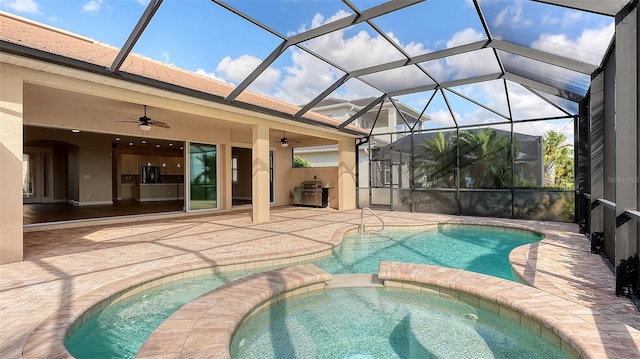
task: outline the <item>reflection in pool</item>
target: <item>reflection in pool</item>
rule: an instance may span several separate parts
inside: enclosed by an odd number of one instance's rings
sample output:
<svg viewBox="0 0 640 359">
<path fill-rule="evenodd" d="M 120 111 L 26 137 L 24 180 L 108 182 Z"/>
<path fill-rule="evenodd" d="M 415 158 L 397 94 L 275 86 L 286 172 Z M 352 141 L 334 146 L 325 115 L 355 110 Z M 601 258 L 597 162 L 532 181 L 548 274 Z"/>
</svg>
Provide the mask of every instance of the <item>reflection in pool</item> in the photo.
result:
<svg viewBox="0 0 640 359">
<path fill-rule="evenodd" d="M 387 230 L 381 235 L 371 234 L 363 238 L 357 233 L 346 236 L 342 244 L 335 254 L 310 262 L 332 274 L 355 273 L 377 273 L 380 260 L 411 262 L 446 266 L 468 270 L 514 280 L 508 260 L 508 254 L 515 247 L 542 239 L 525 232 L 515 232 L 465 225 L 461 226 L 440 226 L 420 227 L 410 231 Z M 160 323 L 183 305 L 203 294 L 228 282 L 268 268 L 253 271 L 244 271 L 192 278 L 167 284 L 133 296 L 111 306 L 88 320 L 67 339 L 66 344 L 68 351 L 77 358 L 107 357 L 112 358 L 133 358 L 145 340 Z"/>
<path fill-rule="evenodd" d="M 566 358 L 561 351 L 532 332 L 494 314 L 460 302 L 430 294 L 378 288 L 351 288 L 319 291 L 289 298 L 276 304 L 245 322 L 235 333 L 231 345 L 231 354 L 234 359 L 255 358 L 429 358 Z"/>
</svg>

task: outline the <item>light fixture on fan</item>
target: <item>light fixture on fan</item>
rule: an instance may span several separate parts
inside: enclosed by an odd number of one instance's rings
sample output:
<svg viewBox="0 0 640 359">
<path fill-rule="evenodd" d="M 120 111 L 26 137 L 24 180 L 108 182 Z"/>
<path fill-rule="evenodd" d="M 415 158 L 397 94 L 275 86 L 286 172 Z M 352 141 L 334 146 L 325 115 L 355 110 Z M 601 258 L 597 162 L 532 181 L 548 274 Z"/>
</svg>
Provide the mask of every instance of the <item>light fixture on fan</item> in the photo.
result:
<svg viewBox="0 0 640 359">
<path fill-rule="evenodd" d="M 281 147 L 285 148 L 288 147 L 289 143 L 289 141 L 286 137 L 284 130 L 283 132 L 283 136 L 280 140 L 280 143 Z"/>
<path fill-rule="evenodd" d="M 168 129 L 171 127 L 162 121 L 153 120 L 147 116 L 147 106 L 142 104 L 144 111 L 143 116 L 138 118 L 138 120 L 132 119 L 125 120 L 116 122 L 130 122 L 136 123 L 141 131 L 145 132 L 150 131 L 152 127 L 159 127 Z"/>
<path fill-rule="evenodd" d="M 289 139 L 286 137 L 286 133 L 287 132 L 283 131 L 282 138 L 278 140 L 272 140 L 271 142 L 275 144 L 278 143 L 283 148 L 285 148 L 289 146 L 289 144 L 295 144 L 299 143 L 299 142 L 295 140 Z"/>
</svg>

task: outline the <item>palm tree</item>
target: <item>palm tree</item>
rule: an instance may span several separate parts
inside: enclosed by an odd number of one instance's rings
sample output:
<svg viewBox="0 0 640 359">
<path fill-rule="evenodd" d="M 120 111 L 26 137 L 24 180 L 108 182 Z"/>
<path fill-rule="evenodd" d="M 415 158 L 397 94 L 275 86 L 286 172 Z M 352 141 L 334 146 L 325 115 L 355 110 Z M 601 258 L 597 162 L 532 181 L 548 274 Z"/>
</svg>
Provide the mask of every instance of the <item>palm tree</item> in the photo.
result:
<svg viewBox="0 0 640 359">
<path fill-rule="evenodd" d="M 415 175 L 416 179 L 420 178 L 424 178 L 426 187 L 456 187 L 455 169 L 456 149 L 455 136 L 451 136 L 447 139 L 443 132 L 439 132 L 437 135 L 430 139 L 422 139 L 422 143 L 417 146 L 418 152 L 416 155 L 416 167 Z"/>
<path fill-rule="evenodd" d="M 210 185 L 215 185 L 216 177 L 216 154 L 214 153 L 204 152 L 199 154 L 196 158 L 200 163 L 195 165 L 193 167 L 201 170 L 194 178 L 192 182 L 195 184 Z"/>
<path fill-rule="evenodd" d="M 546 132 L 543 136 L 544 168 L 544 185 L 548 186 L 569 188 L 573 188 L 574 184 L 574 173 L 573 171 L 574 161 L 571 155 L 571 145 L 566 143 L 567 135 L 551 130 Z"/>
<path fill-rule="evenodd" d="M 474 131 L 465 130 L 460 132 L 460 138 L 459 142 L 460 150 L 460 170 L 463 181 L 460 185 L 472 188 L 506 188 L 511 186 L 511 167 L 510 163 L 511 143 L 511 137 L 499 134 L 491 128 L 487 128 L 482 130 Z"/>
<path fill-rule="evenodd" d="M 191 200 L 201 200 L 212 201 L 216 200 L 217 189 L 216 186 L 217 181 L 216 166 L 216 151 L 214 147 L 208 146 L 201 146 L 195 145 L 191 154 L 191 156 L 193 173 L 191 178 Z"/>
</svg>

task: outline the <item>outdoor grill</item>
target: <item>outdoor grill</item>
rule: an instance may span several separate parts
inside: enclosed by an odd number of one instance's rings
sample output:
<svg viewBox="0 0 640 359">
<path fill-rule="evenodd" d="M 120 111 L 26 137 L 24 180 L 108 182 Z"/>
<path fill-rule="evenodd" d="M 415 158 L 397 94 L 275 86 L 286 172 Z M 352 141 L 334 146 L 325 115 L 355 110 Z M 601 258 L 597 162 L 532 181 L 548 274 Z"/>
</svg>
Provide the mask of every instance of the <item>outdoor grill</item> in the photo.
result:
<svg viewBox="0 0 640 359">
<path fill-rule="evenodd" d="M 328 203 L 328 192 L 329 188 L 323 187 L 321 181 L 303 181 L 300 186 L 294 188 L 294 204 L 302 206 L 323 207 L 327 207 Z"/>
</svg>

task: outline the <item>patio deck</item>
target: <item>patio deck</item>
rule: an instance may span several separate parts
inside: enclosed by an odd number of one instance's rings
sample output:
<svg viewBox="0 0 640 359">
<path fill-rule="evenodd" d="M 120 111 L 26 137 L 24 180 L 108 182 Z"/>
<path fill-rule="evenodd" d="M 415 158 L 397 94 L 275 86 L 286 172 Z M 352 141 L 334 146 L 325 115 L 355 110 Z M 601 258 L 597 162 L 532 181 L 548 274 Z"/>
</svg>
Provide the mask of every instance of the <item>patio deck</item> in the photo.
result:
<svg viewBox="0 0 640 359">
<path fill-rule="evenodd" d="M 113 219 L 103 222 L 78 222 L 62 228 L 44 226 L 24 233 L 25 261 L 0 266 L 0 353 L 3 358 L 20 358 L 31 332 L 51 316 L 63 316 L 70 306 L 92 293 L 117 291 L 128 279 L 152 276 L 179 268 L 192 268 L 239 264 L 238 268 L 253 268 L 252 264 L 241 263 L 285 261 L 279 258 L 321 252 L 334 246 L 347 230 L 357 227 L 360 220 L 360 210 L 340 212 L 334 210 L 291 207 L 272 208 L 270 224 L 253 224 L 247 211 L 215 214 L 157 215 L 142 221 L 133 218 Z M 614 295 L 614 275 L 602 257 L 589 253 L 589 243 L 583 235 L 578 234 L 576 224 L 394 212 L 378 212 L 388 225 L 413 225 L 431 223 L 477 223 L 523 227 L 546 233 L 545 241 L 512 252 L 511 260 L 518 273 L 540 289 L 586 307 L 603 315 L 611 317 L 640 330 L 640 314 L 630 299 Z M 41 343 L 38 349 L 42 358 L 53 356 L 48 343 Z M 366 223 L 377 224 L 376 219 L 369 215 Z M 634 331 L 631 336 L 639 335 Z"/>
</svg>

